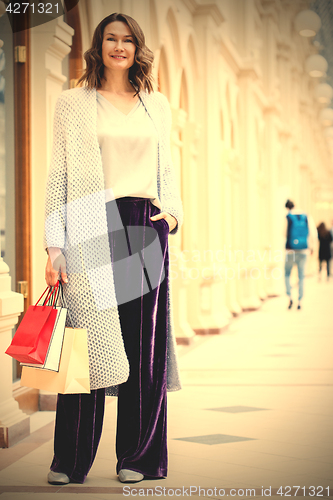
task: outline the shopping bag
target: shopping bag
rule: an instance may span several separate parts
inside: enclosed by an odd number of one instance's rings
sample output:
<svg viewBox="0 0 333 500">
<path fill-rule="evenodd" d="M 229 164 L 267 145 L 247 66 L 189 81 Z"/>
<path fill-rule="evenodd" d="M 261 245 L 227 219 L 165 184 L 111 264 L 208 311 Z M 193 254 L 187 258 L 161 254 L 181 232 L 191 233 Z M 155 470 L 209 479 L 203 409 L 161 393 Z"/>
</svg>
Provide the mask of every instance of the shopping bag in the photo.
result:
<svg viewBox="0 0 333 500">
<path fill-rule="evenodd" d="M 23 366 L 21 377 L 21 385 L 56 393 L 68 394 L 73 393 L 90 393 L 89 370 L 89 364 L 87 338 L 87 330 L 83 329 L 65 328 L 65 332 L 59 368 L 59 372 L 56 372 L 28 366 Z"/>
<path fill-rule="evenodd" d="M 44 363 L 52 334 L 59 310 L 55 308 L 55 302 L 57 297 L 59 281 L 56 286 L 46 288 L 42 295 L 35 305 L 29 307 L 20 324 L 15 334 L 9 347 L 5 352 L 20 362 L 31 363 Z M 48 292 L 43 305 L 38 305 L 47 290 Z M 54 299 L 52 305 L 46 305 L 50 300 Z"/>
<path fill-rule="evenodd" d="M 23 366 L 31 366 L 46 369 L 46 370 L 59 371 L 60 360 L 64 336 L 65 332 L 65 328 L 67 313 L 67 309 L 63 307 L 57 307 L 58 313 L 57 318 L 54 326 L 51 338 L 45 360 L 44 364 L 19 363 Z"/>
</svg>

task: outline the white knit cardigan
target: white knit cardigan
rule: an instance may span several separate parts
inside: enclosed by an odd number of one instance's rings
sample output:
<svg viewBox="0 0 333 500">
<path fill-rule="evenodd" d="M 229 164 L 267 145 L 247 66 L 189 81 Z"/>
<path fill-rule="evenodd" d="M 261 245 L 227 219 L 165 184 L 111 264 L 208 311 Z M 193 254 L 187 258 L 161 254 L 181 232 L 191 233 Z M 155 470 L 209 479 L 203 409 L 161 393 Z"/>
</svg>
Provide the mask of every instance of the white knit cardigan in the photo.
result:
<svg viewBox="0 0 333 500">
<path fill-rule="evenodd" d="M 102 161 L 97 135 L 97 98 L 95 89 L 82 87 L 64 91 L 57 100 L 54 119 L 54 139 L 51 164 L 46 187 L 44 247 L 60 247 L 65 256 L 68 282 L 63 288 L 71 319 L 75 327 L 87 329 L 91 389 L 107 388 L 106 394 L 117 395 L 117 385 L 126 381 L 130 372 L 122 337 L 115 292 L 109 246 Z M 158 92 L 149 93 L 140 92 L 139 96 L 155 126 L 159 137 L 158 154 L 157 191 L 163 210 L 177 218 L 178 224 L 171 233 L 175 233 L 182 223 L 183 214 L 181 201 L 174 177 L 170 147 L 171 113 L 167 99 Z M 180 390 L 180 386 L 172 324 L 170 285 L 168 281 L 168 336 L 167 359 L 167 387 L 169 391 Z"/>
</svg>

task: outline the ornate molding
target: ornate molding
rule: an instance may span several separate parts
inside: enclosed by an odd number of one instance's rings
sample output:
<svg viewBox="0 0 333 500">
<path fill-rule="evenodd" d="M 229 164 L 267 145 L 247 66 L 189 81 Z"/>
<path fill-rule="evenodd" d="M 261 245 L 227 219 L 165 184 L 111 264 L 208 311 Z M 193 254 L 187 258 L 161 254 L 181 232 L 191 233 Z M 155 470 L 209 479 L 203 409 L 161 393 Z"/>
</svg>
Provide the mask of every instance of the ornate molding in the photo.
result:
<svg viewBox="0 0 333 500">
<path fill-rule="evenodd" d="M 292 15 L 296 15 L 297 12 L 310 8 L 310 4 L 312 2 L 309 0 L 279 0 L 280 5 L 281 3 L 281 8 L 282 10 L 289 9 Z"/>
<path fill-rule="evenodd" d="M 256 59 L 246 58 L 248 59 L 243 59 L 242 63 L 242 67 L 240 68 L 238 76 L 241 78 L 249 78 L 253 80 L 260 80 L 262 77 L 262 73 Z"/>
<path fill-rule="evenodd" d="M 72 42 L 72 38 L 74 35 L 74 29 L 66 23 L 65 23 L 61 17 L 57 18 L 57 23 L 54 36 L 62 41 L 68 45 L 71 46 Z"/>
<path fill-rule="evenodd" d="M 56 25 L 52 44 L 48 47 L 47 52 L 51 55 L 61 60 L 70 52 L 71 48 L 72 41 L 72 37 L 74 34 L 74 30 L 68 25 L 60 18 L 57 18 L 57 23 Z"/>
<path fill-rule="evenodd" d="M 54 36 L 52 44 L 48 47 L 47 52 L 54 57 L 61 60 L 70 52 L 71 48 L 68 44 L 64 43 L 62 40 L 55 36 Z"/>
<path fill-rule="evenodd" d="M 293 136 L 292 131 L 290 126 L 284 125 L 284 126 L 280 128 L 279 132 L 279 136 L 280 140 L 286 141 L 287 140 Z"/>
<path fill-rule="evenodd" d="M 204 15 L 213 17 L 212 18 L 215 22 L 217 26 L 220 26 L 225 20 L 219 5 L 213 1 L 209 3 L 205 4 L 198 4 L 196 0 L 183 0 L 183 2 L 190 11 L 192 15 L 197 16 Z"/>
<path fill-rule="evenodd" d="M 53 69 L 48 69 L 48 71 L 47 76 L 49 80 L 53 80 L 56 83 L 62 85 L 67 81 L 67 77 L 62 74 L 62 73 L 51 70 Z"/>
<path fill-rule="evenodd" d="M 72 37 L 75 31 L 60 18 L 58 18 L 51 44 L 50 44 L 46 50 L 45 59 L 45 66 L 48 71 L 48 78 L 61 85 L 68 79 L 62 74 L 62 61 L 69 53 L 71 49 Z"/>
<path fill-rule="evenodd" d="M 292 52 L 292 48 L 290 39 L 285 36 L 282 35 L 278 37 L 277 42 L 277 58 L 279 59 L 290 60 L 291 58 Z"/>
<path fill-rule="evenodd" d="M 173 130 L 180 132 L 184 127 L 186 123 L 187 119 L 187 112 L 180 108 L 178 109 L 173 109 L 172 112 L 172 116 Z"/>
<path fill-rule="evenodd" d="M 261 16 L 267 18 L 271 18 L 277 25 L 279 20 L 278 11 L 280 10 L 279 3 L 277 0 L 262 0 L 261 2 L 261 6 L 258 6 L 258 11 L 260 12 Z"/>
</svg>

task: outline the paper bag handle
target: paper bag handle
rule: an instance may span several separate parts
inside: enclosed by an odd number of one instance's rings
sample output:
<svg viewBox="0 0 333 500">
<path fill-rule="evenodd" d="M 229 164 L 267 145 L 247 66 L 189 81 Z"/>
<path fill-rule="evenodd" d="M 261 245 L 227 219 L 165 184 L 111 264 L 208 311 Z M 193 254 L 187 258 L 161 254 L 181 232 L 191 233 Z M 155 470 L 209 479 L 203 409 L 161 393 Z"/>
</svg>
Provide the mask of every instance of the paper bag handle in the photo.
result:
<svg viewBox="0 0 333 500">
<path fill-rule="evenodd" d="M 58 297 L 58 299 L 60 294 L 61 298 L 62 306 L 67 309 L 67 314 L 70 320 L 73 329 L 74 328 L 75 328 L 71 317 L 70 315 L 68 306 L 65 299 L 63 290 L 63 286 L 61 282 L 62 281 L 58 281 L 59 286 L 59 290 Z"/>
</svg>

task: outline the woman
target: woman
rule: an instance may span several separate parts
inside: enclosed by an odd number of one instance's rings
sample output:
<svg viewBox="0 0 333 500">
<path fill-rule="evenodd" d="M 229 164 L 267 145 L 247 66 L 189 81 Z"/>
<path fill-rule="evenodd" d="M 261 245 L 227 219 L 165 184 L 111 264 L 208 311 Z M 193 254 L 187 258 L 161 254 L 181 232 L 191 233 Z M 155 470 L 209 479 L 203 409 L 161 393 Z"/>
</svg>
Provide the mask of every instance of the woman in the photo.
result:
<svg viewBox="0 0 333 500">
<path fill-rule="evenodd" d="M 158 478 L 167 476 L 166 417 L 166 390 L 180 390 L 171 320 L 168 248 L 168 232 L 175 234 L 182 222 L 182 204 L 175 184 L 170 151 L 171 112 L 166 99 L 161 93 L 153 92 L 151 72 L 154 54 L 146 47 L 143 32 L 134 19 L 126 15 L 115 13 L 103 19 L 94 32 L 92 46 L 85 54 L 86 70 L 79 82 L 85 86 L 63 92 L 57 101 L 54 123 L 54 146 L 46 193 L 45 246 L 49 254 L 46 270 L 47 285 L 55 285 L 60 271 L 67 302 L 75 327 L 87 328 L 91 394 L 58 395 L 53 463 L 47 480 L 52 484 L 83 483 L 94 460 L 102 429 L 105 395 L 118 395 L 118 411 L 116 444 L 118 477 L 121 482 L 136 482 L 148 477 Z"/>
<path fill-rule="evenodd" d="M 330 272 L 331 247 L 332 238 L 331 234 L 329 230 L 328 231 L 324 222 L 321 222 L 317 228 L 318 233 L 319 245 L 319 276 L 320 278 L 322 267 L 322 262 L 326 260 L 327 280 L 329 280 Z"/>
</svg>

